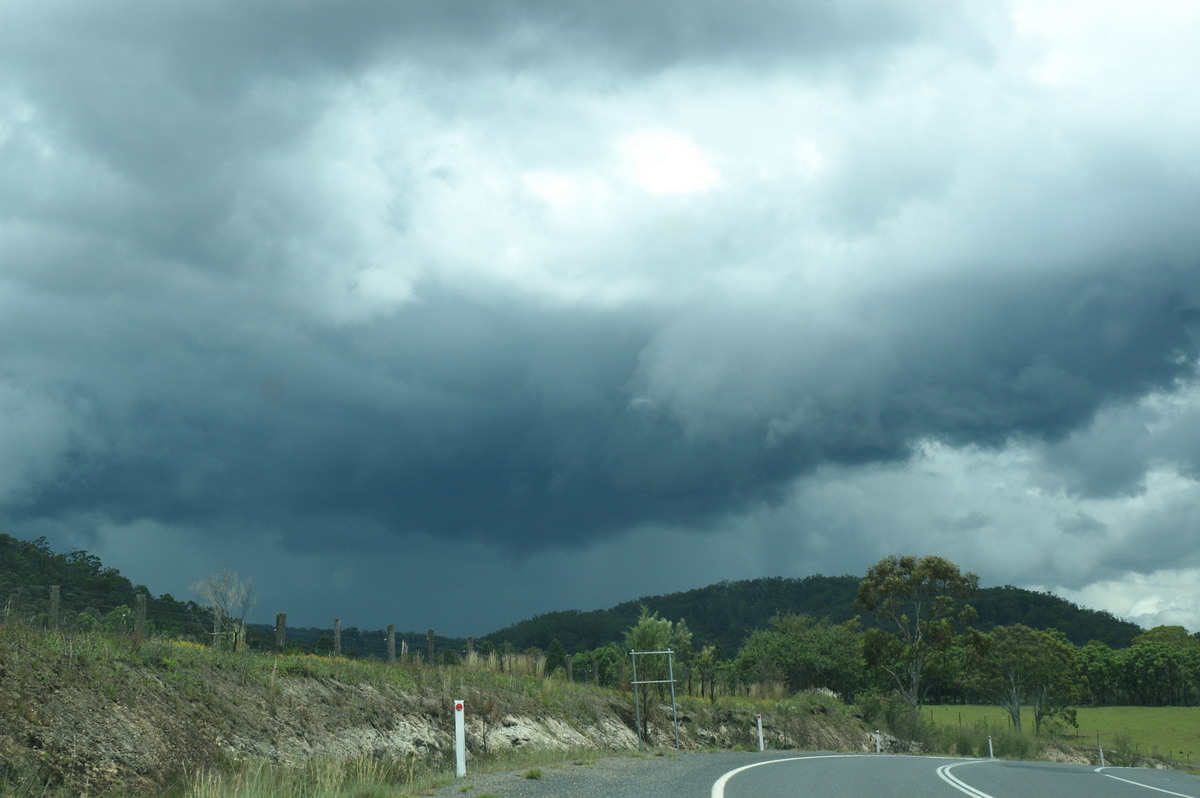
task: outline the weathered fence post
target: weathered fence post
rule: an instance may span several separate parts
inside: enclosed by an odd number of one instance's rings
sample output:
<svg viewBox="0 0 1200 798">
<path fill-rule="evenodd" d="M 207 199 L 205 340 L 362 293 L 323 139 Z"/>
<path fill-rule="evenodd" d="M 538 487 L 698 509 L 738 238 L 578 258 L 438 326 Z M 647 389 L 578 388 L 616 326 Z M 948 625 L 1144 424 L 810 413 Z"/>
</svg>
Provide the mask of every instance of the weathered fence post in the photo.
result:
<svg viewBox="0 0 1200 798">
<path fill-rule="evenodd" d="M 402 638 L 400 645 L 400 659 L 401 663 L 407 665 L 408 663 L 408 641 Z"/>
<path fill-rule="evenodd" d="M 387 660 L 388 664 L 394 664 L 396 661 L 396 649 L 395 624 L 388 624 L 386 633 L 387 635 Z"/>
<path fill-rule="evenodd" d="M 49 616 L 48 620 L 49 628 L 56 630 L 60 627 L 61 605 L 61 589 L 59 585 L 50 586 L 49 605 Z"/>
<path fill-rule="evenodd" d="M 276 626 L 275 630 L 276 636 L 276 649 L 280 654 L 284 651 L 286 640 L 286 612 L 278 612 L 276 618 Z"/>
<path fill-rule="evenodd" d="M 435 662 L 434 655 L 435 651 L 434 640 L 435 631 L 431 628 L 427 630 L 428 663 L 431 667 Z"/>
<path fill-rule="evenodd" d="M 334 656 L 341 657 L 341 618 L 334 618 Z"/>
<path fill-rule="evenodd" d="M 147 597 L 145 593 L 140 593 L 135 596 L 135 621 L 134 638 L 136 642 L 140 643 L 146 638 L 147 614 Z"/>
</svg>

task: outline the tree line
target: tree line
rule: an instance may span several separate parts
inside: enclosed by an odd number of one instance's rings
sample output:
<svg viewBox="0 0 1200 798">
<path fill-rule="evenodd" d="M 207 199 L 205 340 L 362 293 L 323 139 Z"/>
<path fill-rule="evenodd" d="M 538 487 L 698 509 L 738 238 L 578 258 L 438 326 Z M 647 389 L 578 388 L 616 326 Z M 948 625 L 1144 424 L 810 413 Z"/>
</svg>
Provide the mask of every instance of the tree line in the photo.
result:
<svg viewBox="0 0 1200 798">
<path fill-rule="evenodd" d="M 518 649 L 546 648 L 554 638 L 571 651 L 590 650 L 620 639 L 627 628 L 638 622 L 643 606 L 669 619 L 686 618 L 695 638 L 718 645 L 732 656 L 742 647 L 749 631 L 766 626 L 772 617 L 782 614 L 806 615 L 841 623 L 857 618 L 864 629 L 880 625 L 871 615 L 863 615 L 854 605 L 861 577 L 812 575 L 804 578 L 775 577 L 721 582 L 701 588 L 664 595 L 644 597 L 609 608 L 589 611 L 569 610 L 538 615 L 483 636 L 496 645 L 508 642 Z M 1143 629 L 1103 611 L 1080 607 L 1056 595 L 1009 586 L 978 588 L 970 602 L 978 614 L 971 626 L 985 632 L 997 626 L 1023 623 L 1034 628 L 1056 628 L 1078 646 L 1097 639 L 1114 648 L 1126 648 Z"/>
<path fill-rule="evenodd" d="M 683 693 L 710 698 L 773 689 L 788 693 L 821 688 L 866 705 L 888 695 L 915 709 L 926 703 L 992 703 L 1005 709 L 1019 728 L 1021 706 L 1032 706 L 1035 728 L 1052 719 L 1070 722 L 1072 705 L 1200 706 L 1200 638 L 1175 625 L 1146 630 L 1041 594 L 1009 587 L 980 590 L 977 577 L 941 557 L 896 556 L 882 559 L 861 578 L 768 579 L 719 584 L 646 603 L 590 613 L 552 613 L 509 628 L 527 636 L 534 629 L 573 628 L 565 643 L 556 636 L 541 646 L 506 640 L 504 630 L 474 642 L 437 637 L 438 662 L 453 665 L 469 655 L 503 661 L 518 653 L 539 659 L 539 672 L 625 689 L 631 681 L 629 650 L 671 649 L 675 680 Z M 25 542 L 0 533 L 0 595 L 4 621 L 48 618 L 47 585 L 61 585 L 61 613 L 74 629 L 129 632 L 137 594 L 145 595 L 151 633 L 210 642 L 222 616 L 242 618 L 249 604 L 248 586 L 231 577 L 209 585 L 208 605 L 151 594 L 83 550 L 54 554 L 44 538 Z M 380 633 L 349 627 L 341 632 L 342 649 L 350 656 L 378 656 Z M 714 618 L 761 618 L 772 605 L 778 609 L 753 626 L 736 627 L 741 637 L 731 646 L 729 634 L 713 635 Z M 328 630 L 303 629 L 292 644 L 315 653 L 330 653 Z M 243 641 L 251 647 L 270 647 L 267 631 L 249 626 Z M 794 611 L 798 596 L 827 611 L 824 615 Z M 674 622 L 658 610 L 665 605 L 683 611 Z M 1047 621 L 1070 619 L 1068 631 Z M 1104 633 L 1081 641 L 1082 629 Z M 608 634 L 599 645 L 582 644 Z"/>
<path fill-rule="evenodd" d="M 59 621 L 81 631 L 99 630 L 122 631 L 131 625 L 138 594 L 146 596 L 148 625 L 156 634 L 201 640 L 212 626 L 212 609 L 192 601 L 179 601 L 169 594 L 153 595 L 144 585 L 135 585 L 116 569 L 104 566 L 98 557 L 83 550 L 55 554 L 44 536 L 27 542 L 0 532 L 0 618 L 7 621 L 45 622 L 51 611 L 50 587 L 59 586 Z"/>
<path fill-rule="evenodd" d="M 788 694 L 819 688 L 865 705 L 893 699 L 915 711 L 927 703 L 989 703 L 1003 708 L 1019 731 L 1022 707 L 1032 707 L 1036 732 L 1048 722 L 1074 723 L 1073 705 L 1200 706 L 1200 637 L 1179 626 L 1162 626 L 1137 633 L 1123 649 L 1095 639 L 1078 646 L 1056 628 L 1039 628 L 1017 622 L 980 629 L 972 600 L 978 593 L 978 577 L 940 556 L 893 556 L 882 559 L 858 581 L 854 606 L 863 616 L 840 622 L 805 614 L 779 613 L 747 635 L 736 654 L 727 658 L 720 643 L 695 644 L 686 619 L 671 623 L 646 606 L 618 641 L 573 655 L 573 678 L 617 686 L 628 683 L 630 646 L 672 648 L 677 681 L 684 692 L 709 697 L 752 690 L 756 686 L 777 684 Z M 560 652 L 564 647 L 555 639 L 550 646 Z"/>
</svg>

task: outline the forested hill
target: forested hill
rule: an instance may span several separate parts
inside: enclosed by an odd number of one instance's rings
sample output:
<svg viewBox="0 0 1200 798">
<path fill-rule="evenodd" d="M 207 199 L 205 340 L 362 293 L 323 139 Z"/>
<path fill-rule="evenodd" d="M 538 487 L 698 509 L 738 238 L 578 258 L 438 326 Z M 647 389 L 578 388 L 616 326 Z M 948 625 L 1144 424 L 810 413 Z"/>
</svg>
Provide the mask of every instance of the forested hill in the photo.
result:
<svg viewBox="0 0 1200 798">
<path fill-rule="evenodd" d="M 144 586 L 134 585 L 115 569 L 103 566 L 99 558 L 81 550 L 62 554 L 53 552 L 44 537 L 30 542 L 0 534 L 0 608 L 5 616 L 25 620 L 44 619 L 50 608 L 50 589 L 55 586 L 59 587 L 61 620 L 76 628 L 126 626 L 131 623 L 138 593 L 147 596 L 147 619 L 152 630 L 160 633 L 204 637 L 211 628 L 210 611 L 190 601 L 181 602 L 166 594 L 156 597 Z"/>
<path fill-rule="evenodd" d="M 635 623 L 643 606 L 671 621 L 685 620 L 696 644 L 720 643 L 728 657 L 734 655 L 753 629 L 764 626 L 774 614 L 805 614 L 839 623 L 857 617 L 853 608 L 859 577 L 815 575 L 798 580 L 778 577 L 719 583 L 699 589 L 625 602 L 606 610 L 553 612 L 531 618 L 495 632 L 484 638 L 497 645 L 508 642 L 520 650 L 534 645 L 544 650 L 555 638 L 570 652 L 590 650 L 622 639 L 624 631 Z M 979 613 L 975 626 L 983 632 L 996 626 L 1020 623 L 1038 629 L 1055 628 L 1078 646 L 1097 639 L 1114 648 L 1124 648 L 1143 629 L 1108 613 L 1084 608 L 1053 595 L 1007 586 L 982 589 L 970 602 Z"/>
</svg>

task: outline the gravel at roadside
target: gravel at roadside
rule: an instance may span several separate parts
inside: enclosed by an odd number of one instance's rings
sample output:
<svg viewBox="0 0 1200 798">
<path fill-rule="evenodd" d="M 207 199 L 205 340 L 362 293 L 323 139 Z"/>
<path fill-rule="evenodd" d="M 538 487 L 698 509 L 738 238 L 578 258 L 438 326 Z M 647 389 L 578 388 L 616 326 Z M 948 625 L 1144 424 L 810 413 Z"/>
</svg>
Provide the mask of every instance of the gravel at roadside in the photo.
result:
<svg viewBox="0 0 1200 798">
<path fill-rule="evenodd" d="M 654 798 L 658 796 L 689 796 L 708 798 L 714 781 L 727 771 L 750 763 L 779 757 L 781 752 L 758 753 L 732 752 L 699 753 L 671 751 L 663 754 L 632 754 L 608 756 L 588 761 L 582 760 L 562 762 L 514 771 L 468 775 L 430 794 L 439 798 L 495 796 L 499 798 Z M 535 769 L 541 776 L 533 779 L 527 775 Z"/>
</svg>

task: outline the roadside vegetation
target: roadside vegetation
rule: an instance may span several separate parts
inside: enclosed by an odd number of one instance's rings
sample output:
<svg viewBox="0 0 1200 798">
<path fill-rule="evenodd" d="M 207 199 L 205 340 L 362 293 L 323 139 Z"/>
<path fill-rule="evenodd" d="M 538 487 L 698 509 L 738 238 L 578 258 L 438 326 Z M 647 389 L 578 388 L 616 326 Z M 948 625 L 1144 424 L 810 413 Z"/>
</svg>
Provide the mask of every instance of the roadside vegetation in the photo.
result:
<svg viewBox="0 0 1200 798">
<path fill-rule="evenodd" d="M 85 552 L 55 555 L 43 541 L 21 542 L 0 534 L 0 586 L 9 592 L 0 614 L 0 795 L 278 796 L 411 795 L 448 780 L 453 772 L 449 703 L 464 698 L 470 708 L 469 751 L 474 772 L 494 768 L 532 772 L 597 753 L 674 747 L 667 677 L 673 677 L 683 746 L 692 749 L 755 749 L 754 715 L 763 715 L 766 746 L 779 749 L 870 750 L 875 729 L 885 733 L 884 750 L 1095 761 L 1102 745 L 1108 764 L 1168 763 L 1190 768 L 1200 754 L 1200 638 L 1172 625 L 1137 632 L 1122 646 L 1071 639 L 1059 629 L 1018 623 L 983 625 L 972 603 L 979 592 L 977 577 L 936 556 L 885 557 L 857 582 L 851 617 L 782 611 L 742 633 L 736 649 L 692 630 L 711 627 L 711 618 L 668 618 L 646 605 L 609 642 L 588 648 L 559 641 L 521 648 L 507 640 L 451 641 L 427 633 L 425 645 L 366 657 L 354 649 L 332 656 L 342 638 L 282 646 L 243 621 L 253 599 L 249 583 L 226 571 L 203 583 L 207 605 L 151 596 Z M 631 651 L 673 653 L 638 661 L 639 704 L 633 704 Z M 1033 623 L 1046 603 L 1037 601 L 1025 615 Z M 52 593 L 37 587 L 39 578 L 58 580 Z M 727 584 L 725 592 L 742 600 L 744 588 Z M 780 585 L 758 585 L 767 597 Z"/>
</svg>

